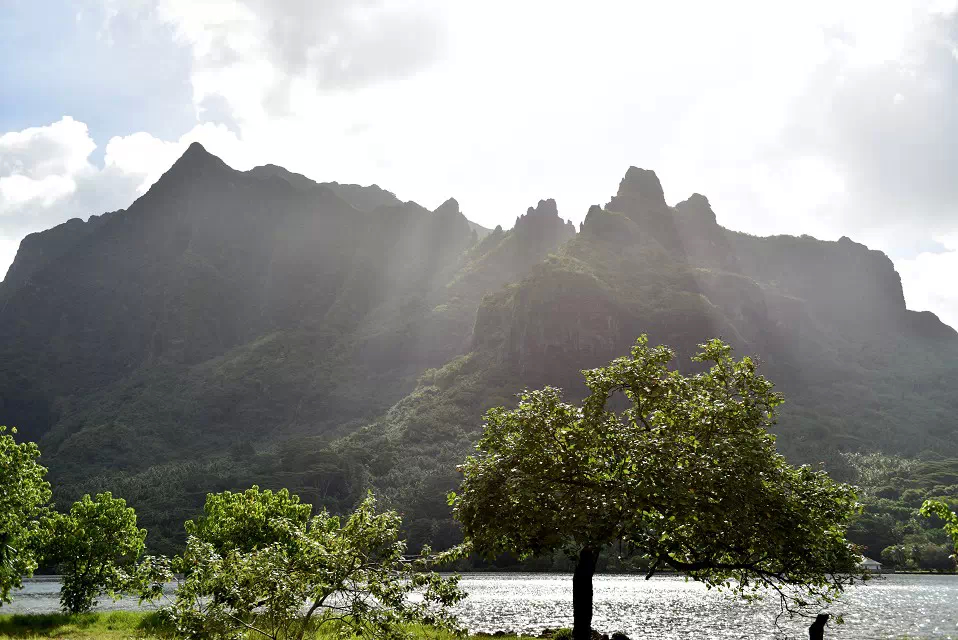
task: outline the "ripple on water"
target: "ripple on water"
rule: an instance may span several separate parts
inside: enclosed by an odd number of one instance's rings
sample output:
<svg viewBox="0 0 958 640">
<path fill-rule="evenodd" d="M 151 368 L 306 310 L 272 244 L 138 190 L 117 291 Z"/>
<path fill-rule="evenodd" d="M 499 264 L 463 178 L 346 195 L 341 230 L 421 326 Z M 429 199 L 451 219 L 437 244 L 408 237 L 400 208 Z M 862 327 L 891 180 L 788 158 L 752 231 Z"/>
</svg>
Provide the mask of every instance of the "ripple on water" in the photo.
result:
<svg viewBox="0 0 958 640">
<path fill-rule="evenodd" d="M 759 640 L 788 638 L 806 638 L 808 621 L 783 621 L 778 630 L 773 622 L 779 606 L 773 601 L 751 605 L 680 577 L 658 576 L 646 582 L 641 576 L 600 576 L 594 579 L 594 627 L 604 631 L 622 630 L 634 639 L 693 640 Z M 900 575 L 850 589 L 841 603 L 830 607 L 830 612 L 843 614 L 846 622 L 843 626 L 829 625 L 826 639 L 866 640 L 909 638 L 958 639 L 958 576 L 920 576 Z M 538 635 L 542 629 L 572 625 L 571 575 L 551 574 L 499 574 L 465 574 L 460 583 L 470 596 L 458 607 L 461 622 L 473 632 L 508 630 Z M 14 594 L 14 603 L 2 606 L 2 613 L 45 613 L 57 610 L 59 585 L 57 579 L 41 578 L 25 581 L 25 588 Z M 124 599 L 115 603 L 104 597 L 98 610 L 131 610 L 139 608 L 136 599 Z"/>
<path fill-rule="evenodd" d="M 779 604 L 773 600 L 762 603 L 750 604 L 679 577 L 661 576 L 648 581 L 636 576 L 597 576 L 594 582 L 594 627 L 606 631 L 620 630 L 635 638 L 660 638 L 666 640 L 719 638 L 756 640 L 806 637 L 808 620 L 780 621 L 780 628 L 774 626 Z M 958 576 L 893 576 L 850 589 L 841 603 L 828 608 L 832 613 L 845 615 L 845 625 L 830 625 L 826 637 L 869 640 L 891 638 L 958 638 Z M 460 619 L 472 631 L 512 630 L 535 634 L 548 627 L 571 626 L 571 576 L 534 574 L 471 574 L 463 577 L 461 584 L 470 595 L 460 607 Z"/>
</svg>

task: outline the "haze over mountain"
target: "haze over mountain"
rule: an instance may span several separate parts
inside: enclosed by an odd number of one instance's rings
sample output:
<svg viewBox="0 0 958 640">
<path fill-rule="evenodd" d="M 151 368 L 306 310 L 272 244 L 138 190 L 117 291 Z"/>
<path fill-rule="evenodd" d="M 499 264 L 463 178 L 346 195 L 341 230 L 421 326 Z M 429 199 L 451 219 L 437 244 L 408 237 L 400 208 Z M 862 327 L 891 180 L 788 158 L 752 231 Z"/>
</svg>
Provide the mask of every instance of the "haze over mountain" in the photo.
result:
<svg viewBox="0 0 958 640">
<path fill-rule="evenodd" d="M 889 254 L 903 280 L 909 308 L 931 310 L 952 326 L 958 325 L 958 290 L 951 285 L 958 268 L 958 183 L 952 176 L 958 131 L 958 3 L 948 1 L 765 3 L 748 0 L 717 4 L 695 0 L 669 3 L 592 2 L 589 6 L 544 1 L 467 3 L 415 0 L 365 3 L 288 0 L 55 0 L 51 3 L 6 2 L 0 10 L 0 81 L 10 99 L 0 103 L 0 271 L 7 269 L 23 236 L 75 218 L 126 207 L 161 176 L 194 140 L 240 170 L 272 162 L 313 179 L 381 185 L 432 210 L 453 193 L 475 223 L 508 229 L 517 212 L 548 195 L 577 226 L 598 195 L 614 191 L 614 180 L 630 165 L 656 168 L 672 203 L 695 191 L 707 193 L 722 226 L 763 236 L 787 233 L 836 240 L 845 235 Z"/>
<path fill-rule="evenodd" d="M 486 407 L 507 403 L 522 386 L 558 385 L 572 397 L 583 393 L 579 371 L 622 355 L 642 332 L 677 349 L 686 365 L 697 344 L 717 335 L 757 358 L 788 399 L 778 426 L 780 448 L 795 461 L 840 465 L 839 451 L 958 455 L 951 394 L 958 380 L 958 334 L 930 313 L 907 311 L 899 277 L 887 256 L 846 238 L 831 243 L 806 236 L 755 237 L 720 227 L 707 197 L 695 194 L 671 208 L 654 172 L 630 167 L 610 201 L 590 208 L 579 230 L 560 218 L 555 200 L 543 199 L 518 217 L 512 229 L 479 234 L 452 197 L 432 212 L 378 187 L 316 182 L 271 164 L 237 172 L 196 143 L 144 195 L 124 210 L 66 223 L 25 238 L 0 289 L 0 397 L 6 421 L 40 444 L 63 499 L 91 490 L 111 488 L 136 506 L 160 548 L 180 534 L 179 525 L 209 490 L 250 485 L 288 486 L 315 504 L 349 505 L 369 484 L 406 512 L 416 541 L 448 542 L 456 537 L 441 496 L 456 483 L 454 466 L 471 448 Z"/>
</svg>

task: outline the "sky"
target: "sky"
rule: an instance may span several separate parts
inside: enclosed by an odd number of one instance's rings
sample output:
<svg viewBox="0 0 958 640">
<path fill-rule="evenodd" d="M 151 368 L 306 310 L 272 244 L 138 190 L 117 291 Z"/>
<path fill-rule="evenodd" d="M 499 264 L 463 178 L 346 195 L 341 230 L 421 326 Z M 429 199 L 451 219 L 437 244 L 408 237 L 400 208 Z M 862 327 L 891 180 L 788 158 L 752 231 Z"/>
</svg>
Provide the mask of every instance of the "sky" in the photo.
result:
<svg viewBox="0 0 958 640">
<path fill-rule="evenodd" d="M 958 72 L 958 0 L 756 2 L 481 0 L 6 0 L 0 3 L 0 272 L 9 265 L 23 236 L 67 220 L 127 207 L 195 140 L 239 170 L 272 162 L 320 181 L 376 184 L 431 208 L 454 196 L 468 218 L 489 227 L 508 226 L 541 198 L 556 198 L 561 216 L 579 223 L 591 204 L 606 203 L 629 165 L 656 170 L 671 205 L 698 191 L 708 197 L 721 225 L 758 235 L 807 234 L 832 241 L 844 235 L 888 254 L 901 275 L 908 308 L 931 311 L 958 328 Z"/>
</svg>

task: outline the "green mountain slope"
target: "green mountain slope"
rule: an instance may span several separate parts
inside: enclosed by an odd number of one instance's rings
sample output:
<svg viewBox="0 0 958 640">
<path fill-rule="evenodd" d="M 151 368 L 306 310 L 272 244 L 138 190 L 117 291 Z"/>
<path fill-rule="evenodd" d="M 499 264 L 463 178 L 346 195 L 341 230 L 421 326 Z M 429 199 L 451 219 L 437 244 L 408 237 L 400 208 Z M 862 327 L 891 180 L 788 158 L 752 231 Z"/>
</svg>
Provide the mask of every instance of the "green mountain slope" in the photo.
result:
<svg viewBox="0 0 958 640">
<path fill-rule="evenodd" d="M 465 351 L 484 289 L 460 281 L 460 271 L 482 272 L 464 258 L 482 260 L 477 235 L 452 198 L 432 212 L 375 187 L 316 183 L 274 166 L 238 173 L 195 144 L 147 194 L 126 210 L 86 222 L 74 221 L 26 239 L 1 291 L 0 392 L 7 419 L 27 437 L 40 438 L 55 475 L 67 481 L 107 470 L 136 470 L 180 458 L 201 459 L 242 443 L 264 448 L 285 435 L 346 433 L 356 421 L 373 418 L 414 388 L 417 375 Z M 515 243 L 512 231 L 496 236 L 522 257 L 480 279 L 482 286 L 497 287 L 575 233 L 552 211 Z"/>
<path fill-rule="evenodd" d="M 779 446 L 795 462 L 819 463 L 840 471 L 845 451 L 886 451 L 907 455 L 957 455 L 958 447 L 951 389 L 958 378 L 958 340 L 953 330 L 928 315 L 906 311 L 897 274 L 886 256 L 845 239 L 827 243 L 808 238 L 754 238 L 720 228 L 705 199 L 698 195 L 672 208 L 666 207 L 655 177 L 632 170 L 606 208 L 593 207 L 578 235 L 523 280 L 485 299 L 479 310 L 470 352 L 422 378 L 419 387 L 368 429 L 325 446 L 328 455 L 350 456 L 359 451 L 389 452 L 370 481 L 417 517 L 417 533 L 437 544 L 450 543 L 456 534 L 443 510 L 442 490 L 456 486 L 455 465 L 469 452 L 482 424 L 478 418 L 488 407 L 509 402 L 516 389 L 552 384 L 579 398 L 585 392 L 578 371 L 605 362 L 626 351 L 640 332 L 676 348 L 684 362 L 708 336 L 721 336 L 743 353 L 755 354 L 787 398 L 778 427 Z M 300 454 L 300 464 L 308 468 L 308 456 Z"/>
<path fill-rule="evenodd" d="M 253 484 L 290 487 L 315 504 L 345 509 L 370 485 L 405 512 L 414 542 L 449 543 L 457 537 L 442 496 L 456 484 L 455 464 L 472 448 L 485 408 L 511 401 L 517 389 L 553 384 L 575 396 L 583 393 L 579 371 L 625 353 L 640 333 L 675 347 L 684 359 L 709 337 L 721 336 L 743 353 L 754 354 L 788 398 L 778 428 L 781 448 L 795 461 L 839 465 L 844 451 L 879 451 L 909 456 L 929 451 L 958 457 L 951 395 L 958 378 L 958 335 L 931 314 L 906 311 L 899 278 L 887 256 L 846 239 L 828 243 L 808 237 L 758 238 L 720 228 L 706 198 L 697 194 L 670 208 L 655 173 L 631 167 L 608 205 L 591 207 L 579 233 L 560 218 L 554 201 L 542 199 L 505 232 L 500 227 L 482 237 L 451 199 L 432 212 L 376 187 L 319 183 L 270 165 L 239 173 L 195 144 L 149 191 L 126 210 L 67 224 L 26 238 L 0 290 L 0 394 L 6 422 L 40 443 L 62 500 L 86 491 L 112 489 L 139 509 L 156 548 L 169 548 L 207 491 Z"/>
</svg>

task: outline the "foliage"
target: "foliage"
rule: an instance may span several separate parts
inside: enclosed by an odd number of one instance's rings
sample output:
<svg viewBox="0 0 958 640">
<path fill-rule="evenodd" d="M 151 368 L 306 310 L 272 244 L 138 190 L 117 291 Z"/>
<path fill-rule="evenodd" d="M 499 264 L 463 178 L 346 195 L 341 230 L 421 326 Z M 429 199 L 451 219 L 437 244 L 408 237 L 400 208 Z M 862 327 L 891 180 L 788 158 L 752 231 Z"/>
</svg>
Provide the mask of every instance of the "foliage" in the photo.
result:
<svg viewBox="0 0 958 640">
<path fill-rule="evenodd" d="M 882 550 L 880 557 L 884 570 L 905 571 L 913 570 L 943 572 L 951 572 L 956 569 L 950 544 L 938 544 L 924 540 L 918 536 L 908 536 L 908 540 L 903 544 L 889 546 Z"/>
<path fill-rule="evenodd" d="M 179 633 L 196 638 L 236 638 L 249 634 L 271 638 L 299 638 L 327 626 L 346 636 L 356 635 L 392 638 L 405 636 L 404 625 L 425 623 L 445 628 L 455 628 L 449 608 L 462 597 L 456 579 L 421 570 L 429 561 L 427 554 L 415 562 L 405 559 L 406 546 L 399 538 L 400 517 L 394 512 L 378 512 L 371 493 L 344 521 L 323 511 L 307 521 L 302 516 L 304 509 L 293 496 L 261 493 L 254 489 L 238 496 L 209 496 L 203 526 L 192 528 L 185 552 L 174 563 L 185 575 L 169 613 Z M 239 532 L 254 532 L 248 545 L 233 536 Z M 264 528 L 264 512 L 277 511 Z M 423 592 L 419 602 L 408 599 L 413 592 Z"/>
<path fill-rule="evenodd" d="M 96 597 L 105 593 L 116 599 L 123 592 L 131 589 L 136 571 L 136 562 L 145 548 L 146 530 L 137 528 L 137 518 L 134 510 L 126 506 L 125 500 L 113 497 L 108 491 L 93 498 L 87 495 L 73 505 L 67 514 L 54 513 L 49 518 L 49 541 L 45 553 L 45 560 L 56 564 L 62 577 L 60 600 L 63 610 L 72 613 L 88 612 L 97 604 Z"/>
<path fill-rule="evenodd" d="M 940 500 L 928 500 L 922 506 L 919 512 L 922 516 L 929 517 L 934 516 L 942 521 L 942 527 L 947 534 L 951 537 L 955 553 L 958 554 L 958 514 L 951 510 L 948 504 Z"/>
<path fill-rule="evenodd" d="M 204 507 L 204 515 L 198 519 L 185 522 L 186 533 L 209 545 L 222 555 L 235 550 L 243 552 L 250 551 L 272 543 L 290 543 L 292 532 L 302 528 L 309 520 L 312 508 L 309 504 L 301 504 L 298 496 L 291 495 L 286 488 L 278 491 L 262 490 L 256 485 L 241 493 L 225 492 L 208 494 Z"/>
<path fill-rule="evenodd" d="M 953 496 L 958 495 L 958 459 L 911 459 L 877 453 L 864 454 L 847 454 L 842 457 L 848 464 L 847 477 L 859 487 L 863 510 L 851 523 L 848 534 L 849 539 L 862 546 L 865 555 L 882 561 L 886 569 L 906 570 L 949 571 L 954 566 L 941 561 L 941 550 L 951 543 L 948 535 L 941 527 L 942 521 L 935 517 L 921 517 L 918 512 L 920 506 L 930 498 L 953 504 Z"/>
<path fill-rule="evenodd" d="M 793 468 L 774 449 L 774 439 L 766 431 L 782 398 L 758 372 L 752 359 L 733 360 L 730 347 L 716 339 L 704 344 L 693 360 L 711 365 L 703 372 L 687 376 L 668 367 L 675 354 L 665 346 L 650 347 L 644 336 L 638 340 L 629 357 L 618 358 L 607 366 L 583 372 L 591 394 L 579 405 L 565 403 L 555 388 L 523 392 L 517 409 L 494 408 L 487 413 L 477 452 L 461 466 L 464 476 L 459 493 L 449 495 L 456 516 L 475 549 L 489 553 L 509 551 L 525 556 L 561 549 L 571 554 L 580 554 L 620 540 L 652 559 L 650 575 L 662 566 L 677 569 L 710 586 L 727 587 L 748 596 L 767 586 L 779 592 L 785 606 L 800 609 L 815 600 L 828 600 L 840 592 L 860 559 L 844 536 L 846 525 L 858 509 L 853 489 L 807 467 Z"/>
<path fill-rule="evenodd" d="M 29 576 L 37 566 L 36 548 L 40 531 L 40 519 L 51 496 L 50 486 L 45 477 L 47 470 L 36 462 L 40 454 L 37 444 L 29 442 L 17 443 L 13 437 L 15 429 L 8 433 L 6 427 L 0 425 L 0 605 L 9 601 L 9 591 L 22 586 L 22 576 Z"/>
</svg>

